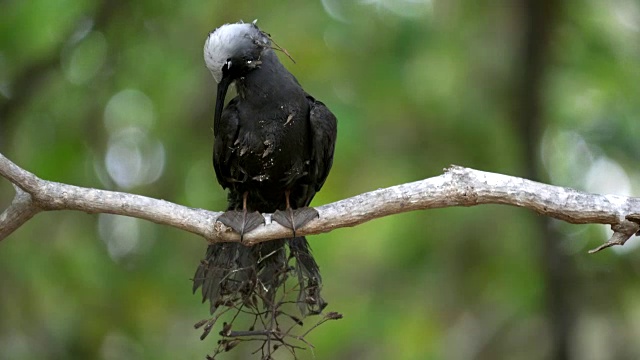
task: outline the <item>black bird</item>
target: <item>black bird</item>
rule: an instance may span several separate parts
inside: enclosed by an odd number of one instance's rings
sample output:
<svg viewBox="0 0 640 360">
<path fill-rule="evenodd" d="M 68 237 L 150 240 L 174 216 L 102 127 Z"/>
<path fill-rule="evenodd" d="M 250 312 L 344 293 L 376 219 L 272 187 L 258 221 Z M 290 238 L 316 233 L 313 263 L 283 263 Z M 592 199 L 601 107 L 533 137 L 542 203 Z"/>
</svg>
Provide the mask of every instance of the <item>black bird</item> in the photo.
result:
<svg viewBox="0 0 640 360">
<path fill-rule="evenodd" d="M 221 186 L 228 191 L 228 210 L 216 220 L 232 228 L 242 236 L 264 222 L 261 213 L 274 213 L 272 219 L 292 230 L 292 238 L 275 240 L 247 247 L 240 243 L 217 243 L 209 245 L 206 256 L 198 268 L 194 277 L 193 292 L 202 287 L 203 301 L 210 300 L 212 314 L 220 304 L 251 294 L 257 288 L 266 306 L 273 301 L 277 290 L 287 276 L 288 269 L 285 245 L 296 262 L 295 268 L 300 288 L 298 304 L 303 314 L 320 312 L 326 304 L 320 295 L 321 279 L 318 266 L 304 237 L 296 237 L 296 230 L 318 215 L 317 211 L 308 207 L 313 197 L 322 187 L 332 165 L 337 128 L 336 118 L 324 104 L 306 93 L 297 80 L 282 64 L 277 57 L 269 35 L 261 31 L 255 23 L 224 24 L 209 34 L 204 47 L 205 62 L 218 85 L 215 109 L 213 163 L 217 179 Z M 237 95 L 224 107 L 226 93 L 230 84 L 235 84 Z"/>
</svg>

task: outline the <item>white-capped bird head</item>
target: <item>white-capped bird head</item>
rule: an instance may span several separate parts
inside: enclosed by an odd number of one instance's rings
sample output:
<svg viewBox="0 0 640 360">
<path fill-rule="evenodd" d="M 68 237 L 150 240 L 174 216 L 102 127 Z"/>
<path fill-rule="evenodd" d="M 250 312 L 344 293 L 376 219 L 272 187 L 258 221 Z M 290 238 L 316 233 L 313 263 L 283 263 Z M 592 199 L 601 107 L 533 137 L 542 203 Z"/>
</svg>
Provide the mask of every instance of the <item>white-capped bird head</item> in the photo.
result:
<svg viewBox="0 0 640 360">
<path fill-rule="evenodd" d="M 268 35 L 261 31 L 254 23 L 238 23 L 222 25 L 209 34 L 204 46 L 204 59 L 207 67 L 217 83 L 216 107 L 214 121 L 214 133 L 222 114 L 226 94 L 229 86 L 237 79 L 260 67 L 262 54 L 267 51 L 271 51 L 271 43 Z"/>
<path fill-rule="evenodd" d="M 220 83 L 227 72 L 232 73 L 237 76 L 242 72 L 250 70 L 258 66 L 262 52 L 266 49 L 269 49 L 271 45 L 269 37 L 256 26 L 255 22 L 251 23 L 236 23 L 223 25 L 211 32 L 205 42 L 204 49 L 204 57 L 206 65 L 212 74 L 216 82 Z"/>
</svg>

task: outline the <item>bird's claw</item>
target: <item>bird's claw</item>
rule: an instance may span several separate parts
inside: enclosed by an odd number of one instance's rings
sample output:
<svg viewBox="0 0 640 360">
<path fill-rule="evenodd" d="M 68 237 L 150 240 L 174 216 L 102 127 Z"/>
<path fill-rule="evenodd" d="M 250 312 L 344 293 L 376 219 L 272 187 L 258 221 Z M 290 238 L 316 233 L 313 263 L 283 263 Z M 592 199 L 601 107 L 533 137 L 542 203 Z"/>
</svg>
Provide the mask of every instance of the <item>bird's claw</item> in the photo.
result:
<svg viewBox="0 0 640 360">
<path fill-rule="evenodd" d="M 288 208 L 284 211 L 278 210 L 272 214 L 272 220 L 275 221 L 281 225 L 290 229 L 293 231 L 293 237 L 296 237 L 296 230 L 301 228 L 305 225 L 310 221 L 314 219 L 319 217 L 318 211 L 313 208 L 309 207 L 304 207 L 293 210 L 295 209 Z"/>
<path fill-rule="evenodd" d="M 218 217 L 216 221 L 220 222 L 226 226 L 230 227 L 236 232 L 240 234 L 241 242 L 243 241 L 244 234 L 248 233 L 256 228 L 260 225 L 264 225 L 265 221 L 263 216 L 257 211 L 253 212 L 230 210 Z"/>
</svg>

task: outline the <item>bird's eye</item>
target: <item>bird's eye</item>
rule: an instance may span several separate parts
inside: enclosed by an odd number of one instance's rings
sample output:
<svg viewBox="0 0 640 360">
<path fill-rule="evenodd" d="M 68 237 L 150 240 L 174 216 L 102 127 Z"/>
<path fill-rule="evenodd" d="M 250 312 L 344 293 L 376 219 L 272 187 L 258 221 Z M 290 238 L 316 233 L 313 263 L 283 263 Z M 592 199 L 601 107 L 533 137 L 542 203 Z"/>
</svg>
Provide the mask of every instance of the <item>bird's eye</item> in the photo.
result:
<svg viewBox="0 0 640 360">
<path fill-rule="evenodd" d="M 228 69 L 231 67 L 232 63 L 230 59 L 228 60 L 227 60 L 223 67 L 224 70 L 225 68 Z"/>
</svg>

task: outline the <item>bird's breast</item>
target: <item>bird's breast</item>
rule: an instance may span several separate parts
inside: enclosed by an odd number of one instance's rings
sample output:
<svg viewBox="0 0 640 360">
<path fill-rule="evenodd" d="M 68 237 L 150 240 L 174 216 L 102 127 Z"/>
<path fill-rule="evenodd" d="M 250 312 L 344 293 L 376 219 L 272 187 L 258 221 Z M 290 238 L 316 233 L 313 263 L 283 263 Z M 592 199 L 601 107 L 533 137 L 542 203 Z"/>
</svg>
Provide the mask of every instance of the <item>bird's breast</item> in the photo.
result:
<svg viewBox="0 0 640 360">
<path fill-rule="evenodd" d="M 240 128 L 234 151 L 237 157 L 237 165 L 246 181 L 257 182 L 270 187 L 286 187 L 305 175 L 310 156 L 309 151 L 307 130 L 307 123 L 299 112 L 288 111 L 269 115 L 264 113 L 254 114 L 253 119 L 244 116 Z"/>
</svg>

